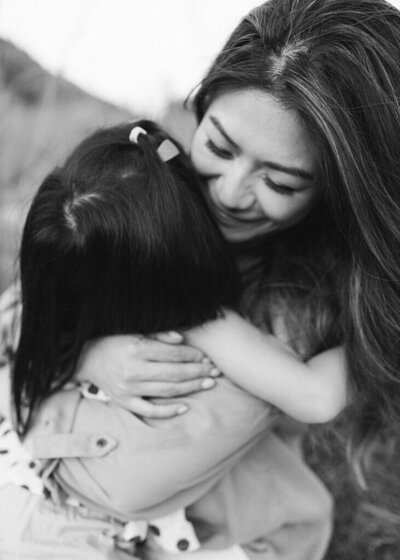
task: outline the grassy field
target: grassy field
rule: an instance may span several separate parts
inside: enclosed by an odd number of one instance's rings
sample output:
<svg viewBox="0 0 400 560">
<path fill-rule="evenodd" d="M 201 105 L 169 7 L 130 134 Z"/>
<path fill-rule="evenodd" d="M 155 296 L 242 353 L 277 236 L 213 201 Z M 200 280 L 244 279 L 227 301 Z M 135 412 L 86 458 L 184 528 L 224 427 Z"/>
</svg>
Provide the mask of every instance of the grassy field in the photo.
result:
<svg viewBox="0 0 400 560">
<path fill-rule="evenodd" d="M 89 131 L 100 125 L 118 122 L 133 116 L 129 113 L 106 104 L 85 94 L 73 86 L 57 78 L 50 77 L 24 55 L 5 42 L 0 42 L 0 111 L 2 126 L 0 130 L 0 220 L 2 234 L 0 238 L 0 289 L 7 287 L 15 275 L 15 264 L 21 227 L 32 195 L 50 169 L 63 159 L 73 145 Z M 325 560 L 400 560 L 400 449 L 395 434 L 390 434 L 377 446 L 371 471 L 368 478 L 369 490 L 362 492 L 357 489 L 345 459 L 343 437 L 326 435 L 324 445 L 312 443 L 313 439 L 309 440 L 306 447 L 307 459 L 333 493 L 336 503 L 335 535 Z M 176 107 L 165 119 L 167 126 L 174 122 L 176 132 L 184 137 L 184 126 L 180 123 L 176 129 L 176 122 L 186 118 Z"/>
<path fill-rule="evenodd" d="M 46 174 L 56 165 L 61 162 L 70 149 L 89 131 L 101 125 L 114 123 L 133 117 L 129 113 L 106 104 L 86 94 L 64 81 L 49 75 L 22 53 L 13 48 L 9 43 L 0 40 L 0 113 L 2 125 L 0 131 L 0 217 L 2 229 L 0 240 L 0 288 L 2 289 L 9 284 L 15 273 L 14 263 L 19 241 L 21 226 L 24 220 L 27 207 L 33 194 Z"/>
</svg>

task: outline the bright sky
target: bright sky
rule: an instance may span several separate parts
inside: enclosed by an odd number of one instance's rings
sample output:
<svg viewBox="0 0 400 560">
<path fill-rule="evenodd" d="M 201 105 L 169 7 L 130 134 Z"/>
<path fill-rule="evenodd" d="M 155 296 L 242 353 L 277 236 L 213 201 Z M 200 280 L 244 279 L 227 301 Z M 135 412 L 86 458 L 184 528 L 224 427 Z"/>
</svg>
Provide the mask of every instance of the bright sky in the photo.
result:
<svg viewBox="0 0 400 560">
<path fill-rule="evenodd" d="M 48 70 L 60 74 L 84 89 L 111 102 L 148 114 L 154 118 L 170 99 L 183 99 L 199 81 L 205 70 L 236 24 L 247 11 L 261 2 L 261 0 L 0 0 L 0 36 L 10 40 L 27 52 Z M 392 0 L 393 4 L 400 8 L 400 0 Z"/>
<path fill-rule="evenodd" d="M 61 75 L 90 92 L 117 104 L 151 114 L 161 111 L 168 99 L 183 99 L 199 81 L 212 59 L 242 16 L 253 7 L 259 4 L 259 0 L 0 0 L 0 36 L 10 40 L 29 54 L 48 70 Z"/>
</svg>

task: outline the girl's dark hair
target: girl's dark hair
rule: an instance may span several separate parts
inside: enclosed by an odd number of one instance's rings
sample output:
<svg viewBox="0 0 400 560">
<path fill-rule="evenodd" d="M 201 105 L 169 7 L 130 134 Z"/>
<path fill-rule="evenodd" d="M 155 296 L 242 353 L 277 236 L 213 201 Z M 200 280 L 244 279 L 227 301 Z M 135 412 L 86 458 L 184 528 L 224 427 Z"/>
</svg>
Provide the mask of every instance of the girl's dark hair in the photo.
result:
<svg viewBox="0 0 400 560">
<path fill-rule="evenodd" d="M 400 11 L 383 0 L 270 0 L 254 10 L 238 25 L 207 74 L 194 99 L 197 116 L 201 119 L 214 99 L 225 92 L 244 89 L 257 89 L 272 95 L 283 107 L 296 112 L 313 137 L 320 154 L 320 180 L 326 192 L 321 207 L 314 212 L 326 213 L 330 218 L 310 225 L 307 221 L 283 236 L 279 234 L 271 243 L 276 257 L 266 264 L 266 283 L 274 294 L 279 279 L 281 301 L 299 301 L 299 309 L 309 309 L 303 319 L 318 324 L 321 305 L 315 305 L 317 293 L 324 296 L 331 318 L 325 326 L 328 340 L 336 333 L 345 344 L 350 378 L 354 417 L 353 449 L 357 451 L 384 426 L 398 424 L 400 417 L 400 105 Z"/>
<path fill-rule="evenodd" d="M 26 431 L 35 407 L 44 398 L 70 380 L 85 341 L 98 336 L 129 333 L 149 333 L 188 328 L 216 317 L 221 306 L 234 304 L 238 287 L 237 272 L 223 238 L 214 222 L 201 192 L 199 181 L 183 151 L 165 164 L 155 150 L 167 136 L 151 121 L 140 121 L 98 131 L 82 142 L 61 167 L 57 168 L 44 180 L 33 201 L 24 227 L 20 256 L 23 309 L 20 340 L 14 364 L 13 393 L 18 423 Z M 141 126 L 149 133 L 139 135 L 137 146 L 128 140 L 132 126 Z"/>
</svg>

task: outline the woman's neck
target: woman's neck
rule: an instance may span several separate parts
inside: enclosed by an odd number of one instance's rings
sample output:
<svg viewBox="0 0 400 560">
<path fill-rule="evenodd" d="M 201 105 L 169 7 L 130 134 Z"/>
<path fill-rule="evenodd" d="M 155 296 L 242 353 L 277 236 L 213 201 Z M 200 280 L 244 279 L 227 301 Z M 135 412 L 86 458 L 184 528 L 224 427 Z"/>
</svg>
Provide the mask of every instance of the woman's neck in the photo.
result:
<svg viewBox="0 0 400 560">
<path fill-rule="evenodd" d="M 256 281 L 261 277 L 263 264 L 265 262 L 265 258 L 268 252 L 269 244 L 264 241 L 257 240 L 257 242 L 252 241 L 252 242 L 230 244 L 230 247 L 241 277 L 244 288 Z"/>
</svg>

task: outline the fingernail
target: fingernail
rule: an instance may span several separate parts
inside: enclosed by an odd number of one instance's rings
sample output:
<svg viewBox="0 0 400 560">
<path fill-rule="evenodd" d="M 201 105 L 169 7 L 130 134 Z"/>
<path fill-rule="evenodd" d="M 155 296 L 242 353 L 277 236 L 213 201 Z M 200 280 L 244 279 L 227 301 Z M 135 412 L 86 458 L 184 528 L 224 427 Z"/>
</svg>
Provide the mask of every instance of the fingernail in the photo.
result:
<svg viewBox="0 0 400 560">
<path fill-rule="evenodd" d="M 175 413 L 179 415 L 185 413 L 188 409 L 189 408 L 185 405 L 180 406 Z"/>
<path fill-rule="evenodd" d="M 168 334 L 173 340 L 182 340 L 182 338 L 183 338 L 181 334 L 175 331 L 169 331 Z"/>
<path fill-rule="evenodd" d="M 215 381 L 212 379 L 207 378 L 201 383 L 201 387 L 204 389 L 207 389 L 213 387 L 215 385 Z"/>
<path fill-rule="evenodd" d="M 214 368 L 211 369 L 210 374 L 209 372 L 210 377 L 217 377 L 221 374 L 220 373 L 219 369 L 214 367 Z"/>
</svg>

